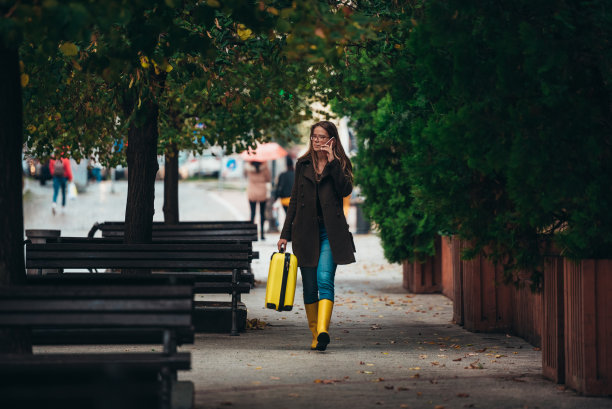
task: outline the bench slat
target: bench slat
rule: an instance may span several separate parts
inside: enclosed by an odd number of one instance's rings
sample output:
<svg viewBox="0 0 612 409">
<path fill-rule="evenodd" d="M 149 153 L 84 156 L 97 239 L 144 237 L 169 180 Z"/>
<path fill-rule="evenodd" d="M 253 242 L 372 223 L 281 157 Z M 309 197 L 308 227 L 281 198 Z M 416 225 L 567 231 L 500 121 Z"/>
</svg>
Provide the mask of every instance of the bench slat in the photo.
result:
<svg viewBox="0 0 612 409">
<path fill-rule="evenodd" d="M 205 269 L 247 269 L 250 265 L 249 261 L 240 260 L 232 261 L 206 261 L 172 260 L 127 260 L 107 259 L 98 260 L 94 259 L 60 260 L 32 260 L 28 259 L 26 262 L 26 268 L 34 269 L 37 268 L 62 268 L 66 269 L 87 268 L 118 268 L 116 269 L 125 268 L 147 269 L 158 268 L 190 269 L 204 268 Z"/>
<path fill-rule="evenodd" d="M 192 302 L 188 299 L 166 299 L 168 300 L 156 299 L 137 300 L 131 299 L 93 299 L 47 300 L 33 299 L 31 300 L 0 300 L 0 308 L 1 314 L 12 312 L 61 312 L 80 311 L 84 313 L 91 311 L 146 312 L 164 313 L 184 311 L 190 312 L 192 308 Z"/>
<path fill-rule="evenodd" d="M 152 299 L 159 298 L 165 299 L 173 297 L 192 299 L 193 295 L 193 287 L 190 285 L 136 285 L 132 286 L 118 285 L 78 285 L 74 286 L 52 285 L 25 285 L 23 286 L 0 286 L 0 298 L 5 299 L 21 299 L 25 298 L 40 299 L 50 299 L 67 298 L 75 300 L 81 298 L 100 298 L 102 297 L 110 299 L 119 298 Z"/>
<path fill-rule="evenodd" d="M 216 252 L 250 252 L 252 247 L 249 243 L 203 243 L 203 244 L 187 242 L 188 243 L 158 243 L 136 244 L 110 243 L 86 243 L 72 243 L 69 245 L 66 243 L 28 243 L 26 249 L 31 251 L 40 250 L 67 251 L 87 251 L 91 250 L 100 251 L 121 251 L 136 252 L 140 251 L 144 252 L 169 251 Z"/>
<path fill-rule="evenodd" d="M 60 328 L 33 329 L 31 332 L 32 345 L 86 345 L 137 344 L 142 345 L 151 344 L 162 345 L 164 328 L 89 328 L 85 329 L 81 328 L 74 328 L 70 329 Z M 177 345 L 194 344 L 194 335 L 193 328 L 177 329 Z"/>
<path fill-rule="evenodd" d="M 130 260 L 176 260 L 194 261 L 235 260 L 249 260 L 249 254 L 246 252 L 224 253 L 226 252 L 184 252 L 162 251 L 150 252 L 108 251 L 102 251 L 98 252 L 77 250 L 73 251 L 34 250 L 28 251 L 28 258 L 32 260 L 45 259 L 54 260 L 68 257 L 75 260 L 82 259 L 90 260 L 95 259 L 113 259 L 118 258 Z"/>
<path fill-rule="evenodd" d="M 154 314 L 136 313 L 119 313 L 115 314 L 107 313 L 77 313 L 54 313 L 38 312 L 34 313 L 18 312 L 11 312 L 7 314 L 0 312 L 0 326 L 25 328 L 34 326 L 39 328 L 59 326 L 72 327 L 93 327 L 97 328 L 104 327 L 166 327 L 171 328 L 191 326 L 191 315 L 177 313 L 161 314 L 158 312 Z"/>
<path fill-rule="evenodd" d="M 252 249 L 252 240 L 242 237 L 233 237 L 229 236 L 213 237 L 208 236 L 199 239 L 196 237 L 191 237 L 179 238 L 174 238 L 152 237 L 153 244 L 221 244 L 225 245 L 230 244 L 244 244 L 249 245 Z M 94 238 L 66 236 L 62 236 L 55 238 L 48 238 L 46 243 L 98 243 L 123 244 L 123 238 L 119 237 L 98 237 Z"/>
<path fill-rule="evenodd" d="M 87 272 L 50 273 L 40 276 L 30 276 L 26 277 L 27 283 L 34 285 L 43 284 L 47 285 L 55 283 L 62 284 L 78 285 L 98 283 L 107 284 L 136 284 L 157 283 L 161 284 L 168 283 L 185 283 L 191 284 L 199 281 L 208 282 L 231 282 L 232 278 L 232 272 L 224 271 L 192 272 L 160 272 L 153 271 L 152 274 L 133 276 L 116 273 L 98 273 L 94 274 Z M 251 283 L 254 278 L 253 274 L 249 272 L 240 272 L 238 275 L 238 281 Z"/>
<path fill-rule="evenodd" d="M 134 366 L 156 370 L 162 367 L 167 366 L 176 370 L 191 370 L 191 355 L 187 352 L 181 352 L 170 355 L 148 352 L 146 353 L 118 353 L 78 354 L 36 354 L 32 355 L 14 354 L 0 354 L 0 373 L 9 374 L 20 371 L 30 371 L 35 368 L 42 370 L 48 369 L 59 370 L 64 369 L 68 372 L 75 369 L 82 370 L 96 370 L 100 368 L 110 367 L 117 368 Z"/>
</svg>

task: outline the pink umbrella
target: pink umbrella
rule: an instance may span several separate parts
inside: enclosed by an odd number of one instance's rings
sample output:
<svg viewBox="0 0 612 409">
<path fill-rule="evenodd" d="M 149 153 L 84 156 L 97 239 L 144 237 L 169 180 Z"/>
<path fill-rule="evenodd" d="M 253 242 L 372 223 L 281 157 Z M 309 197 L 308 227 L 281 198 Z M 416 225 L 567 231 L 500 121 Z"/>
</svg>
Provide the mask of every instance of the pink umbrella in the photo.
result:
<svg viewBox="0 0 612 409">
<path fill-rule="evenodd" d="M 255 150 L 250 149 L 250 148 L 240 154 L 241 158 L 246 161 L 254 161 L 263 162 L 280 158 L 284 157 L 288 154 L 287 151 L 278 144 L 273 142 L 269 143 L 258 144 Z"/>
</svg>

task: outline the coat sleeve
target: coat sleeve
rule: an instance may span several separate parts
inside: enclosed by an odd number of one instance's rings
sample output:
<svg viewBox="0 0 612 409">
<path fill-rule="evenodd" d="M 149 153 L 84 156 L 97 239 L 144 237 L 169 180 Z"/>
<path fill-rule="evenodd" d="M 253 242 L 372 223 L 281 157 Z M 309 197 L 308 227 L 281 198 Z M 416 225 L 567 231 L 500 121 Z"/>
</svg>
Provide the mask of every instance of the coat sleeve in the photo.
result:
<svg viewBox="0 0 612 409">
<path fill-rule="evenodd" d="M 271 180 L 271 174 L 270 170 L 266 165 L 265 167 L 264 174 L 265 178 L 265 182 L 270 182 Z"/>
<path fill-rule="evenodd" d="M 336 192 L 342 197 L 348 196 L 352 191 L 352 182 L 350 178 L 344 173 L 341 165 L 339 159 L 335 159 L 328 163 L 331 178 L 332 178 Z"/>
<path fill-rule="evenodd" d="M 276 185 L 276 189 L 274 190 L 273 199 L 276 200 L 281 197 L 282 191 L 284 184 L 284 179 L 285 181 L 284 175 L 286 174 L 282 173 L 283 174 L 279 175 L 278 180 Z"/>
<path fill-rule="evenodd" d="M 63 159 L 63 163 L 67 179 L 70 182 L 72 182 L 73 178 L 72 170 L 71 169 L 71 165 L 69 159 Z"/>
<path fill-rule="evenodd" d="M 288 241 L 292 241 L 292 224 L 296 214 L 297 209 L 298 183 L 298 176 L 300 172 L 297 168 L 296 170 L 290 200 L 289 206 L 287 212 L 284 224 L 282 229 L 280 238 Z M 301 165 L 300 168 L 301 171 Z"/>
</svg>

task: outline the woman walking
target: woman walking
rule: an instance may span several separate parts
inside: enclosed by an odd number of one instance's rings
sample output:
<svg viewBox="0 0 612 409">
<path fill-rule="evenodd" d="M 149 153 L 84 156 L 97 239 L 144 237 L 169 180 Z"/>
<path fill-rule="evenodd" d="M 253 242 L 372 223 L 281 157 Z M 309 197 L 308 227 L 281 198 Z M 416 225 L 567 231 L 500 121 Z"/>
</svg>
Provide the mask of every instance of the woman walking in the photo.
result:
<svg viewBox="0 0 612 409">
<path fill-rule="evenodd" d="M 65 212 L 67 183 L 72 182 L 73 176 L 69 159 L 60 157 L 52 158 L 49 163 L 50 172 L 53 177 L 53 193 L 52 214 L 55 215 L 57 207 L 57 199 L 59 191 L 61 190 L 62 198 L 62 205 L 61 210 L 63 214 Z"/>
<path fill-rule="evenodd" d="M 354 263 L 355 246 L 342 209 L 343 198 L 352 192 L 352 165 L 340 143 L 336 126 L 327 120 L 313 124 L 310 131 L 310 143 L 308 152 L 297 160 L 295 171 L 295 180 L 292 191 L 287 214 L 278 244 L 279 251 L 284 251 L 288 241 L 293 241 L 293 251 L 297 257 L 302 276 L 304 301 L 309 327 L 313 336 L 311 348 L 321 351 L 325 350 L 330 341 L 329 328 L 334 301 L 334 278 L 337 265 Z"/>
<path fill-rule="evenodd" d="M 260 222 L 261 240 L 265 240 L 264 233 L 265 211 L 267 195 L 267 184 L 271 179 L 270 171 L 265 162 L 257 162 L 247 162 L 245 166 L 245 171 L 248 181 L 247 190 L 247 194 L 250 206 L 251 214 L 250 222 L 253 223 L 255 218 L 257 202 L 259 203 L 260 215 Z"/>
</svg>

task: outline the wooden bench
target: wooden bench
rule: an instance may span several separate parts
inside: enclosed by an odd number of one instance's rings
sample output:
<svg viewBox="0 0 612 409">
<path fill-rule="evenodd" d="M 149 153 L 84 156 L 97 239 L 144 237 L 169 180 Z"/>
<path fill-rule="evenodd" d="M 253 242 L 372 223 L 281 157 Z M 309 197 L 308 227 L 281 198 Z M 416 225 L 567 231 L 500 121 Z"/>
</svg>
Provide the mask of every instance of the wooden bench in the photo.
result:
<svg viewBox="0 0 612 409">
<path fill-rule="evenodd" d="M 193 307 L 193 291 L 191 286 L 177 285 L 133 285 L 57 286 L 0 286 L 0 329 L 62 330 L 99 333 L 108 331 L 100 344 L 117 343 L 112 338 L 113 330 L 120 330 L 123 337 L 127 331 L 149 331 L 163 347 L 159 352 L 117 353 L 59 353 L 24 355 L 18 354 L 0 354 L 0 407 L 7 408 L 19 407 L 122 408 L 171 408 L 173 390 L 177 391 L 176 374 L 178 370 L 189 370 L 191 365 L 190 353 L 177 353 L 177 335 L 179 331 L 193 333 L 191 318 Z M 187 389 L 193 397 L 193 386 Z"/>
<path fill-rule="evenodd" d="M 164 244 L 240 244 L 248 246 L 249 255 L 251 260 L 259 259 L 259 252 L 253 250 L 252 241 L 247 239 L 239 238 L 233 238 L 225 236 L 223 237 L 212 237 L 200 239 L 189 239 L 185 240 L 179 239 L 155 238 L 153 239 L 153 243 Z M 46 240 L 46 243 L 75 243 L 77 244 L 92 243 L 123 244 L 123 237 L 104 237 L 100 238 L 63 236 L 58 237 L 50 238 Z M 248 277 L 246 275 L 242 281 L 250 280 L 251 284 L 254 284 L 254 279 L 251 273 Z M 25 243 L 26 244 L 31 242 L 26 240 Z"/>
<path fill-rule="evenodd" d="M 207 270 L 202 272 L 188 272 L 180 271 L 149 274 L 149 278 L 157 277 L 166 281 L 170 276 L 181 282 L 192 285 L 196 294 L 232 294 L 229 309 L 231 316 L 231 335 L 238 335 L 238 314 L 245 318 L 246 311 L 243 304 L 239 304 L 241 294 L 250 292 L 252 276 L 249 270 L 251 259 L 249 252 L 250 245 L 233 243 L 220 244 L 172 243 L 126 244 L 89 242 L 79 243 L 60 243 L 26 244 L 26 269 L 39 269 L 56 268 L 67 280 L 75 273 L 65 274 L 61 273 L 66 269 L 145 269 L 184 270 L 191 271 L 199 269 Z M 99 275 L 102 280 L 112 279 L 108 272 L 100 274 L 89 274 L 79 277 L 74 276 L 73 280 L 87 280 Z M 202 328 L 200 316 L 206 316 L 205 305 L 200 304 L 196 311 L 196 327 Z M 35 278 L 29 277 L 30 283 Z"/>
<path fill-rule="evenodd" d="M 153 240 L 159 239 L 172 240 L 176 239 L 181 240 L 200 240 L 210 238 L 214 238 L 227 237 L 233 239 L 240 239 L 244 240 L 257 241 L 257 225 L 249 222 L 219 221 L 220 222 L 179 222 L 178 224 L 170 225 L 159 222 L 153 222 Z M 95 223 L 87 236 L 93 238 L 99 229 L 103 237 L 124 237 L 125 222 L 104 222 L 102 223 Z"/>
</svg>

